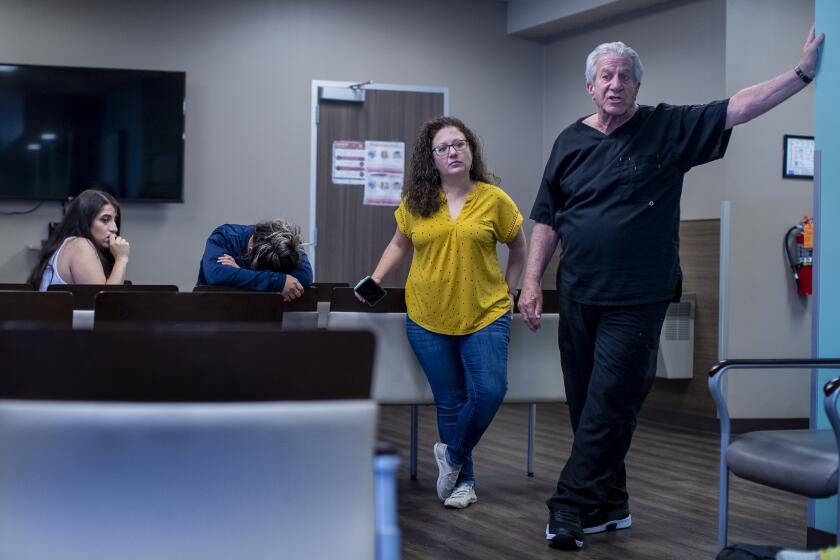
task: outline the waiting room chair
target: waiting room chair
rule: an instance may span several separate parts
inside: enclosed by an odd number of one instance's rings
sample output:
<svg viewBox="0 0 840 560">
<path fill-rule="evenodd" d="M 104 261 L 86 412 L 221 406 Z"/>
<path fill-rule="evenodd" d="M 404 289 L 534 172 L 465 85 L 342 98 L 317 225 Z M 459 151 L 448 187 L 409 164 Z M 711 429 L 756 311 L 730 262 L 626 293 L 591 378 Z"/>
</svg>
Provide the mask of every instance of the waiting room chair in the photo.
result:
<svg viewBox="0 0 840 560">
<path fill-rule="evenodd" d="M 527 460 L 526 472 L 529 477 L 534 475 L 535 436 L 537 403 L 566 402 L 566 397 L 557 338 L 559 323 L 559 302 L 556 290 L 542 290 L 543 304 L 541 319 L 541 328 L 535 332 L 530 331 L 523 321 L 516 301 L 516 312 L 512 318 L 508 360 L 508 374 L 509 384 L 505 402 L 517 402 L 529 404 Z"/>
<path fill-rule="evenodd" d="M 21 560 L 114 560 L 195 560 L 303 558 L 389 559 L 385 552 L 399 549 L 399 534 L 393 523 L 383 531 L 376 530 L 373 459 L 377 405 L 369 398 L 374 342 L 370 332 L 279 332 L 275 330 L 234 331 L 161 327 L 154 330 L 116 331 L 9 331 L 0 338 L 0 354 L 10 357 L 0 372 L 0 557 Z M 384 518 L 396 520 L 394 501 Z M 386 475 L 397 467 L 378 464 Z"/>
<path fill-rule="evenodd" d="M 16 322 L 29 322 L 48 323 L 53 326 L 63 328 L 70 328 L 73 320 L 73 296 L 66 293 L 58 293 L 31 291 L 0 291 L 0 323 Z"/>
<path fill-rule="evenodd" d="M 348 283 L 314 283 L 305 289 L 303 295 L 290 302 L 285 303 L 284 311 L 283 330 L 326 329 L 332 291 L 335 287 L 347 287 Z M 245 290 L 223 286 L 199 285 L 193 288 L 193 292 L 248 292 Z"/>
<path fill-rule="evenodd" d="M 812 498 L 826 498 L 838 493 L 838 472 L 840 441 L 840 414 L 837 409 L 840 379 L 835 379 L 825 385 L 823 404 L 833 429 L 778 430 L 756 431 L 740 435 L 732 442 L 728 408 L 723 392 L 724 374 L 731 369 L 840 369 L 840 359 L 776 359 L 750 360 L 735 359 L 719 361 L 709 370 L 709 386 L 720 420 L 720 473 L 718 535 L 718 550 L 727 546 L 728 521 L 729 472 L 753 482 Z M 837 541 L 840 545 L 840 511 L 838 511 Z"/>
<path fill-rule="evenodd" d="M 48 292 L 70 292 L 73 296 L 73 328 L 88 330 L 93 329 L 94 319 L 94 305 L 97 294 L 108 291 L 130 292 L 135 291 L 150 292 L 148 291 L 178 292 L 178 287 L 174 285 L 135 285 L 127 283 L 120 285 L 76 284 L 62 285 L 52 285 L 48 287 Z"/>
<path fill-rule="evenodd" d="M 0 291 L 34 291 L 33 286 L 27 283 L 0 283 Z"/>
<path fill-rule="evenodd" d="M 419 405 L 434 404 L 434 398 L 425 376 L 406 337 L 405 328 L 406 309 L 405 304 L 405 290 L 401 288 L 387 288 L 388 293 L 376 306 L 372 307 L 357 300 L 351 287 L 339 287 L 332 290 L 332 298 L 329 311 L 328 330 L 342 330 L 365 329 L 375 334 L 377 340 L 372 387 L 372 397 L 381 404 L 411 405 L 409 460 L 410 478 L 417 479 L 417 447 L 419 427 Z"/>
<path fill-rule="evenodd" d="M 93 310 L 96 296 L 102 292 L 178 292 L 178 287 L 175 285 L 145 285 L 133 284 L 111 285 L 83 284 L 67 284 L 65 285 L 52 285 L 48 287 L 47 291 L 70 292 L 74 296 L 74 310 Z"/>
<path fill-rule="evenodd" d="M 165 292 L 104 292 L 97 295 L 94 313 L 94 329 L 109 328 L 115 325 L 131 323 L 159 323 L 163 322 L 187 324 L 192 323 L 259 323 L 280 329 L 282 324 L 284 303 L 281 295 L 276 293 L 242 292 L 169 293 Z"/>
</svg>

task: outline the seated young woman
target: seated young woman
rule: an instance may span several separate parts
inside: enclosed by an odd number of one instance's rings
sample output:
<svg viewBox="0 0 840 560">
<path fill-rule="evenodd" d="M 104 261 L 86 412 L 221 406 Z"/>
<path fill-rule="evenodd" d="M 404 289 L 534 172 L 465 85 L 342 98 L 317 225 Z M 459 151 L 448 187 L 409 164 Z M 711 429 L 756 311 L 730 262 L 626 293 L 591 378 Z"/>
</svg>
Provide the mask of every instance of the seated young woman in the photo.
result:
<svg viewBox="0 0 840 560">
<path fill-rule="evenodd" d="M 112 196 L 104 191 L 91 189 L 83 191 L 68 204 L 64 218 L 56 228 L 41 252 L 38 262 L 27 281 L 36 289 L 45 292 L 50 285 L 77 284 L 122 284 L 125 279 L 126 267 L 129 259 L 130 247 L 128 241 L 119 235 L 120 227 L 120 206 Z"/>
</svg>

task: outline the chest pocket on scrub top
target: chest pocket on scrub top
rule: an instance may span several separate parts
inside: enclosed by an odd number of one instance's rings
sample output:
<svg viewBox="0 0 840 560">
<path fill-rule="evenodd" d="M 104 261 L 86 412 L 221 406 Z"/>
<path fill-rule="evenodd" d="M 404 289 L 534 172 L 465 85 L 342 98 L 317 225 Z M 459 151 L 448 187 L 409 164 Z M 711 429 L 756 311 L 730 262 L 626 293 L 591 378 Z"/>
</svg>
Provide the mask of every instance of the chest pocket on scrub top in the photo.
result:
<svg viewBox="0 0 840 560">
<path fill-rule="evenodd" d="M 662 190 L 667 186 L 662 182 L 667 174 L 664 163 L 658 153 L 653 155 L 625 156 L 620 156 L 614 165 L 619 181 L 619 188 L 622 199 L 631 201 L 656 202 L 661 195 Z"/>
</svg>

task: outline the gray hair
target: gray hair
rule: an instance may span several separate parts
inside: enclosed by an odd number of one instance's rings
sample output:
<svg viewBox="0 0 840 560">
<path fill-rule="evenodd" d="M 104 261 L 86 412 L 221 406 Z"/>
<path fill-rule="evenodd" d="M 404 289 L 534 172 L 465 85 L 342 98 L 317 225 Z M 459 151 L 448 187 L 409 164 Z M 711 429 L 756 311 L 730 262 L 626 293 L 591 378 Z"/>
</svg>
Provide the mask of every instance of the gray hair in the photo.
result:
<svg viewBox="0 0 840 560">
<path fill-rule="evenodd" d="M 643 74 L 643 67 L 640 59 L 636 51 L 621 42 L 599 44 L 587 57 L 585 75 L 587 85 L 594 84 L 597 60 L 604 55 L 613 55 L 628 59 L 633 63 L 634 74 L 634 78 L 637 83 L 641 82 Z"/>
<path fill-rule="evenodd" d="M 283 219 L 266 221 L 256 224 L 252 240 L 252 245 L 247 257 L 251 270 L 270 270 L 278 272 L 291 272 L 298 264 L 303 243 L 301 235 L 300 227 Z"/>
</svg>

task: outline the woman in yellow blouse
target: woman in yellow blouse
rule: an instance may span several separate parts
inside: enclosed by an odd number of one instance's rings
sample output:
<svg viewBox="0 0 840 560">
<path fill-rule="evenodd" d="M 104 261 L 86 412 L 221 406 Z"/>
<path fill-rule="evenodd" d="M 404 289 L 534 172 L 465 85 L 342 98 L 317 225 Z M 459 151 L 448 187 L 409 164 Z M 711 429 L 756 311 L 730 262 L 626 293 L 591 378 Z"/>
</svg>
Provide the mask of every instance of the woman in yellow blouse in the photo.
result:
<svg viewBox="0 0 840 560">
<path fill-rule="evenodd" d="M 507 360 L 513 293 L 520 280 L 526 257 L 526 240 L 521 228 L 523 217 L 509 195 L 490 182 L 498 182 L 485 168 L 476 136 L 458 119 L 440 116 L 424 124 L 415 143 L 402 202 L 395 214 L 397 229 L 371 277 L 378 283 L 413 249 L 413 257 L 406 285 L 407 336 L 434 392 L 440 441 L 433 448 L 439 471 L 437 494 L 447 507 L 464 508 L 476 501 L 472 451 L 495 415 L 507 389 Z M 506 244 L 510 250 L 506 274 L 502 274 L 496 251 L 497 242 Z"/>
</svg>

